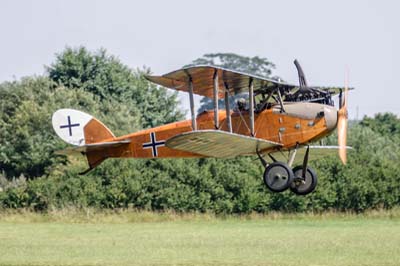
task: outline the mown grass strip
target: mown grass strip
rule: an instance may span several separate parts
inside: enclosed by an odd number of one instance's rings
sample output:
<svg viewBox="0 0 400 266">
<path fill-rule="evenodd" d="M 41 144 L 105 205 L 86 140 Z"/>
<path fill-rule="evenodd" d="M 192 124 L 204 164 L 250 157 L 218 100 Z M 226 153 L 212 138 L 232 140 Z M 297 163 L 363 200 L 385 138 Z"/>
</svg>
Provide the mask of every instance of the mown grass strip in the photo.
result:
<svg viewBox="0 0 400 266">
<path fill-rule="evenodd" d="M 18 218 L 18 214 L 14 214 L 2 219 L 0 223 L 0 265 L 291 265 L 296 266 L 311 265 L 400 265 L 400 224 L 399 219 L 386 214 L 369 214 L 369 217 L 357 215 L 309 215 L 304 218 L 284 215 L 280 218 L 246 217 L 207 218 L 203 215 L 167 215 L 167 220 L 154 220 L 154 217 L 165 217 L 159 214 L 145 214 L 153 218 L 138 222 L 137 216 L 144 220 L 143 213 L 135 214 L 133 223 L 127 219 L 132 212 L 121 213 L 122 218 L 116 218 L 117 214 L 93 214 L 98 220 L 80 220 L 76 223 L 77 219 L 48 217 L 39 222 L 31 212 L 33 222 L 22 222 L 27 213 Z"/>
</svg>

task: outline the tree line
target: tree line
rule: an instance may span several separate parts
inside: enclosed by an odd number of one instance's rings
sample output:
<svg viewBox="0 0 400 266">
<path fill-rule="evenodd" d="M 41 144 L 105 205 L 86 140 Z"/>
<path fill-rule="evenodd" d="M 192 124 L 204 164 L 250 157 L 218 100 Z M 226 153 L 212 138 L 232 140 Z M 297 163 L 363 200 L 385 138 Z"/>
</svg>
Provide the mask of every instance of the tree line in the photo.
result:
<svg viewBox="0 0 400 266">
<path fill-rule="evenodd" d="M 27 208 L 43 212 L 51 208 L 77 207 L 112 208 L 134 208 L 140 210 L 164 210 L 224 213 L 239 213 L 279 211 L 297 212 L 334 210 L 359 212 L 376 208 L 392 208 L 400 205 L 400 169 L 398 165 L 400 154 L 400 119 L 392 113 L 379 114 L 351 123 L 349 131 L 349 144 L 355 148 L 349 155 L 348 164 L 344 167 L 335 156 L 309 163 L 319 172 L 319 185 L 315 192 L 302 198 L 287 192 L 274 194 L 268 191 L 262 183 L 263 168 L 256 157 L 242 157 L 231 159 L 109 159 L 89 174 L 83 176 L 77 175 L 87 166 L 84 157 L 55 155 L 54 151 L 67 147 L 53 132 L 51 124 L 51 113 L 60 108 L 75 108 L 91 114 L 103 121 L 116 135 L 124 134 L 183 119 L 185 114 L 178 108 L 177 94 L 147 82 L 143 75 L 150 73 L 150 69 L 130 69 L 117 58 L 102 50 L 92 52 L 83 47 L 66 49 L 55 56 L 55 60 L 46 69 L 46 75 L 28 77 L 0 84 L 0 208 Z M 219 53 L 206 55 L 192 62 L 206 64 L 226 64 L 243 72 L 263 71 L 259 75 L 270 76 L 275 65 L 264 58 Z M 333 135 L 327 139 L 327 143 L 334 144 L 337 138 Z M 209 104 L 205 99 L 203 105 Z"/>
</svg>

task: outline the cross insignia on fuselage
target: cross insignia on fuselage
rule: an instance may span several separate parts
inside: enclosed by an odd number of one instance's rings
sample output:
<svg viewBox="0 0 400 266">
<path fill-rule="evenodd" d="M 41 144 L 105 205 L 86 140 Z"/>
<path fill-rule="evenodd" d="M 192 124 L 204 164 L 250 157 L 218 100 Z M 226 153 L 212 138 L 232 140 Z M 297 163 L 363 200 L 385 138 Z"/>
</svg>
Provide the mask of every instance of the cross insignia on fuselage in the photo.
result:
<svg viewBox="0 0 400 266">
<path fill-rule="evenodd" d="M 153 157 L 158 157 L 158 147 L 165 146 L 165 141 L 157 141 L 156 138 L 155 132 L 151 132 L 150 135 L 150 142 L 144 143 L 143 144 L 143 149 L 147 149 L 151 148 L 152 149 L 152 153 Z"/>
<path fill-rule="evenodd" d="M 79 123 L 71 124 L 71 120 L 69 115 L 67 118 L 68 120 L 68 124 L 66 125 L 62 125 L 61 124 L 60 129 L 64 128 L 68 128 L 69 130 L 69 136 L 72 136 L 72 127 L 77 127 L 81 125 Z"/>
</svg>

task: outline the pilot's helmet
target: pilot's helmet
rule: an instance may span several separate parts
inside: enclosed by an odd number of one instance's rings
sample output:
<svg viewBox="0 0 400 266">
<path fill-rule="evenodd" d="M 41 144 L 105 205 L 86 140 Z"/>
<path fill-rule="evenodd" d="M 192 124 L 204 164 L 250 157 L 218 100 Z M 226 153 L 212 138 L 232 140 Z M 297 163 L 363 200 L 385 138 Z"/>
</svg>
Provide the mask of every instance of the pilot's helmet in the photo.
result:
<svg viewBox="0 0 400 266">
<path fill-rule="evenodd" d="M 239 98 L 237 101 L 238 104 L 245 105 L 246 103 L 246 102 L 245 98 Z"/>
<path fill-rule="evenodd" d="M 237 105 L 239 110 L 244 110 L 246 106 L 246 100 L 243 98 L 239 98 L 237 101 Z"/>
</svg>

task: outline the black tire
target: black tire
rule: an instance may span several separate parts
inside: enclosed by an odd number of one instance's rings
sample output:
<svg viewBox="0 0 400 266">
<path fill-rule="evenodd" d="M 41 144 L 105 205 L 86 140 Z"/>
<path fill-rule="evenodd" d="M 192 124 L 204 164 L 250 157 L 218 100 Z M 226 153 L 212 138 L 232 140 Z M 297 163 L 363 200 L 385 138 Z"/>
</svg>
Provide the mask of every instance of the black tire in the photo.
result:
<svg viewBox="0 0 400 266">
<path fill-rule="evenodd" d="M 303 166 L 298 166 L 293 169 L 294 176 L 294 180 L 290 186 L 290 190 L 294 193 L 298 195 L 306 195 L 314 191 L 317 185 L 318 181 L 316 172 L 311 168 L 307 167 L 305 179 L 305 183 L 300 182 L 302 181 Z"/>
<path fill-rule="evenodd" d="M 264 182 L 268 189 L 274 192 L 280 192 L 284 191 L 289 188 L 294 178 L 294 176 L 293 172 L 288 165 L 282 162 L 274 162 L 267 166 L 264 173 Z"/>
</svg>

